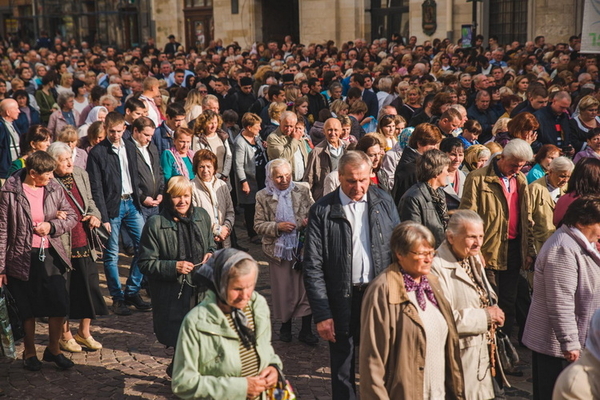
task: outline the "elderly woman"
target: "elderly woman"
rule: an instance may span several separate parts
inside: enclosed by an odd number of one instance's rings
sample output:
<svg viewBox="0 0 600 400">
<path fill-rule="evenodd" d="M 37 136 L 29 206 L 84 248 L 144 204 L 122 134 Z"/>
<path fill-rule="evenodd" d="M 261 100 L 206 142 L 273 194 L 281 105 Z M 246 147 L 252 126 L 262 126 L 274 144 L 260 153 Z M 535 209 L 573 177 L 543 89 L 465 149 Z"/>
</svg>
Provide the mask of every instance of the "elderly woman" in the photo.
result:
<svg viewBox="0 0 600 400">
<path fill-rule="evenodd" d="M 491 155 L 491 152 L 489 148 L 485 146 L 480 144 L 470 146 L 465 152 L 463 172 L 468 173 L 480 168 L 486 165 Z"/>
<path fill-rule="evenodd" d="M 298 338 L 302 342 L 313 345 L 318 343 L 318 339 L 311 331 L 312 314 L 305 291 L 301 266 L 301 259 L 298 253 L 299 239 L 307 223 L 308 211 L 314 202 L 308 187 L 300 183 L 294 183 L 291 178 L 291 166 L 285 159 L 275 159 L 267 164 L 266 188 L 258 192 L 256 196 L 256 213 L 254 227 L 257 233 L 262 234 L 263 250 L 269 259 L 273 311 L 275 317 L 283 322 L 280 331 L 280 340 L 284 342 L 292 342 L 292 319 L 302 317 L 302 326 Z"/>
<path fill-rule="evenodd" d="M 585 148 L 577 153 L 573 159 L 573 162 L 576 163 L 583 158 L 593 158 L 600 159 L 600 127 L 598 128 L 593 128 L 588 130 L 585 135 L 586 141 L 587 139 Z"/>
<path fill-rule="evenodd" d="M 445 196 L 444 187 L 447 183 L 450 157 L 440 150 L 434 149 L 425 152 L 417 161 L 417 183 L 410 188 L 401 198 L 398 208 L 401 221 L 411 220 L 425 225 L 434 235 L 436 245 L 440 245 L 445 240 L 445 232 L 449 219 Z"/>
<path fill-rule="evenodd" d="M 192 146 L 192 150 L 195 151 L 202 149 L 207 149 L 211 151 L 217 156 L 218 166 L 216 176 L 221 179 L 227 182 L 232 165 L 233 155 L 229 144 L 228 135 L 220 127 L 224 124 L 220 115 L 211 110 L 205 110 L 196 120 L 194 127 L 194 134 Z"/>
<path fill-rule="evenodd" d="M 461 345 L 461 357 L 465 381 L 465 396 L 466 400 L 495 399 L 494 386 L 488 347 L 491 337 L 490 331 L 493 323 L 501 327 L 504 322 L 504 314 L 498 306 L 492 303 L 497 301 L 496 295 L 492 290 L 485 274 L 484 261 L 480 253 L 484 232 L 482 218 L 472 210 L 458 210 L 451 216 L 446 234 L 446 239 L 438 249 L 431 267 L 432 272 L 438 277 L 442 291 L 448 300 L 452 309 Z"/>
<path fill-rule="evenodd" d="M 231 240 L 230 236 L 235 220 L 235 211 L 230 193 L 225 182 L 216 178 L 217 162 L 216 156 L 209 150 L 203 149 L 195 153 L 193 160 L 194 169 L 196 176 L 193 180 L 193 205 L 196 207 L 201 207 L 206 210 L 211 218 L 213 237 L 219 248 L 231 247 Z"/>
<path fill-rule="evenodd" d="M 79 141 L 77 130 L 74 126 L 68 125 L 59 132 L 57 136 L 57 141 L 65 143 L 71 148 L 72 152 L 72 159 L 73 165 L 85 170 L 86 169 L 88 154 L 85 150 L 78 148 L 77 145 Z"/>
<path fill-rule="evenodd" d="M 574 168 L 573 162 L 568 157 L 557 157 L 549 163 L 547 175 L 540 178 L 529 185 L 530 202 L 532 210 L 534 245 L 538 253 L 545 242 L 554 232 L 556 228 L 553 222 L 553 216 L 556 204 L 559 198 L 565 194 L 566 185 L 570 178 Z"/>
<path fill-rule="evenodd" d="M 175 130 L 173 141 L 173 147 L 162 152 L 160 158 L 160 162 L 165 178 L 165 182 L 169 181 L 172 176 L 183 176 L 191 181 L 195 176 L 193 165 L 193 160 L 194 152 L 190 149 L 194 135 L 190 129 L 184 127 L 180 127 Z"/>
<path fill-rule="evenodd" d="M 103 106 L 96 106 L 91 110 L 86 118 L 85 123 L 78 128 L 78 135 L 81 139 L 86 136 L 91 125 L 92 124 L 98 121 L 104 121 L 108 113 L 108 109 Z"/>
<path fill-rule="evenodd" d="M 258 244 L 260 239 L 254 228 L 254 219 L 256 203 L 256 193 L 265 187 L 265 167 L 267 163 L 267 158 L 265 146 L 259 134 L 261 127 L 261 118 L 257 115 L 253 113 L 246 113 L 242 118 L 242 131 L 236 138 L 234 143 L 235 161 L 235 175 L 238 181 L 236 183 L 237 196 L 239 205 L 243 208 L 248 236 L 252 242 Z"/>
<path fill-rule="evenodd" d="M 208 264 L 203 265 L 196 274 L 198 283 L 206 293 L 203 301 L 186 315 L 182 324 L 176 347 L 172 386 L 174 394 L 183 399 L 207 398 L 214 399 L 235 399 L 256 398 L 275 385 L 278 378 L 277 369 L 272 365 L 282 365 L 271 344 L 271 329 L 269 308 L 265 299 L 254 290 L 258 276 L 258 263 L 248 254 L 232 248 L 217 251 Z"/>
<path fill-rule="evenodd" d="M 21 155 L 17 160 L 13 161 L 6 177 L 7 178 L 9 177 L 17 171 L 25 167 L 27 158 L 33 153 L 37 151 L 46 151 L 50 144 L 51 139 L 50 132 L 44 127 L 40 125 L 33 125 L 25 135 L 21 137 L 20 148 Z"/>
<path fill-rule="evenodd" d="M 595 247 L 600 237 L 600 195 L 577 198 L 570 206 L 563 219 L 563 224 L 544 244 L 535 262 L 533 297 L 526 324 L 522 341 L 532 351 L 533 385 L 534 398 L 545 399 L 551 398 L 554 384 L 558 376 L 568 363 L 576 361 L 584 347 L 592 314 L 600 307 L 600 293 L 597 289 L 600 284 L 600 255 Z"/>
<path fill-rule="evenodd" d="M 51 133 L 54 140 L 59 132 L 67 125 L 77 126 L 80 116 L 78 111 L 74 110 L 74 96 L 72 92 L 64 92 L 59 95 L 57 101 L 59 108 L 60 109 L 53 112 L 49 119 L 48 125 L 48 129 Z"/>
<path fill-rule="evenodd" d="M 74 337 L 69 328 L 69 321 L 65 321 L 62 337 L 59 341 L 60 348 L 64 351 L 75 352 L 81 352 L 83 346 L 90 350 L 100 350 L 103 346 L 93 338 L 90 331 L 91 320 L 98 315 L 108 315 L 108 310 L 99 286 L 99 279 L 98 270 L 95 264 L 97 256 L 91 251 L 88 241 L 87 230 L 99 227 L 101 223 L 101 215 L 92 198 L 89 178 L 87 172 L 73 163 L 71 154 L 73 149 L 67 144 L 62 142 L 55 142 L 48 149 L 48 153 L 56 160 L 57 166 L 54 172 L 55 179 L 63 189 L 67 200 L 76 213 L 78 222 L 72 230 L 60 236 L 66 252 L 70 257 L 73 270 L 68 274 L 67 285 L 69 289 L 70 306 L 69 319 L 80 319 L 79 329 Z"/>
<path fill-rule="evenodd" d="M 571 130 L 571 140 L 576 151 L 580 151 L 585 150 L 584 143 L 589 140 L 588 137 L 589 130 L 600 128 L 600 118 L 598 113 L 600 102 L 597 98 L 591 95 L 587 95 L 580 100 L 577 106 L 579 110 L 579 114 L 570 119 L 569 123 Z"/>
<path fill-rule="evenodd" d="M 25 332 L 23 360 L 23 368 L 33 371 L 39 371 L 42 365 L 37 357 L 34 340 L 35 332 L 35 318 L 48 317 L 48 345 L 44 352 L 43 361 L 53 362 L 61 369 L 71 368 L 74 364 L 61 353 L 59 346 L 65 316 L 69 313 L 69 296 L 66 283 L 66 272 L 71 269 L 71 257 L 66 251 L 60 238 L 65 233 L 71 230 L 77 223 L 76 215 L 59 184 L 52 179 L 56 164 L 55 160 L 45 152 L 37 151 L 28 158 L 27 167 L 9 178 L 0 190 L 0 287 L 6 283 L 16 302 Z M 59 219 L 59 211 L 65 211 L 63 215 Z"/>
<path fill-rule="evenodd" d="M 152 297 L 153 319 L 154 331 L 159 342 L 169 347 L 176 347 L 180 327 L 185 315 L 196 303 L 197 293 L 190 274 L 198 265 L 206 262 L 212 254 L 214 247 L 211 218 L 204 209 L 192 206 L 193 184 L 183 176 L 172 177 L 168 182 L 162 213 L 149 218 L 141 235 L 139 269 L 147 278 Z M 167 367 L 167 374 L 171 377 L 173 362 Z"/>
<path fill-rule="evenodd" d="M 427 228 L 413 221 L 404 221 L 393 230 L 390 246 L 395 262 L 370 283 L 363 297 L 361 320 L 361 340 L 359 354 L 361 376 L 360 395 L 362 400 L 401 399 L 463 399 L 465 395 L 463 374 L 461 366 L 459 340 L 452 310 L 436 277 L 429 273 L 435 252 L 435 239 Z"/>
</svg>

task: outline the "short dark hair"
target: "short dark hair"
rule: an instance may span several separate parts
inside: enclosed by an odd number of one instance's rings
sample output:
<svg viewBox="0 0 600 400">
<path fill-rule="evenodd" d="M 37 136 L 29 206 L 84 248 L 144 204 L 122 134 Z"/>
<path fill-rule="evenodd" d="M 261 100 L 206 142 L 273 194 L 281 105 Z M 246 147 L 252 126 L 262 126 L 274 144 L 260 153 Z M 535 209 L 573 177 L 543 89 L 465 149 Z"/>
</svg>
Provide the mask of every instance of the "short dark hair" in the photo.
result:
<svg viewBox="0 0 600 400">
<path fill-rule="evenodd" d="M 572 193 L 578 197 L 592 194 L 596 195 L 600 195 L 600 159 L 586 157 L 580 159 L 576 164 L 568 183 L 567 193 Z"/>
<path fill-rule="evenodd" d="M 594 194 L 596 195 L 590 195 L 577 198 L 568 208 L 563 218 L 562 223 L 570 227 L 572 227 L 578 224 L 580 225 L 587 226 L 600 223 L 600 195 Z"/>
<path fill-rule="evenodd" d="M 194 154 L 193 161 L 193 170 L 196 174 L 198 171 L 198 167 L 202 161 L 211 161 L 214 167 L 215 173 L 217 172 L 218 162 L 217 156 L 211 151 L 207 149 L 201 149 Z"/>
<path fill-rule="evenodd" d="M 106 116 L 104 123 L 106 129 L 110 128 L 117 125 L 125 123 L 124 116 L 118 112 L 114 111 L 110 111 Z"/>
<path fill-rule="evenodd" d="M 443 139 L 440 144 L 440 150 L 444 152 L 445 153 L 449 153 L 455 149 L 460 148 L 464 150 L 464 143 L 460 138 L 456 137 L 448 137 L 444 139 Z"/>
<path fill-rule="evenodd" d="M 353 73 L 351 76 L 355 82 L 361 86 L 364 86 L 365 80 L 363 75 L 359 73 Z"/>
<path fill-rule="evenodd" d="M 177 103 L 172 103 L 167 106 L 166 113 L 167 117 L 172 119 L 178 116 L 184 116 L 186 113 L 184 108 L 181 104 Z"/>
<path fill-rule="evenodd" d="M 150 118 L 142 116 L 134 120 L 132 124 L 132 130 L 136 129 L 139 133 L 140 132 L 147 127 L 151 127 L 152 129 L 156 129 L 156 125 L 155 124 Z"/>
<path fill-rule="evenodd" d="M 107 94 L 107 89 L 101 86 L 97 85 L 98 86 L 94 86 L 90 92 L 90 98 L 92 102 L 97 101 L 99 101 L 101 97 Z"/>
<path fill-rule="evenodd" d="M 268 98 L 271 99 L 275 96 L 279 95 L 281 91 L 283 91 L 282 87 L 278 85 L 270 85 L 268 89 L 267 94 Z"/>
<path fill-rule="evenodd" d="M 311 88 L 317 83 L 321 81 L 317 78 L 313 78 L 315 77 L 308 79 L 308 84 L 309 88 Z"/>
<path fill-rule="evenodd" d="M 51 155 L 44 151 L 36 151 L 30 155 L 27 159 L 25 168 L 27 173 L 33 170 L 38 174 L 41 174 L 49 172 L 53 172 L 56 168 L 57 164 L 55 159 Z"/>
<path fill-rule="evenodd" d="M 133 112 L 139 108 L 145 109 L 145 103 L 138 99 L 140 98 L 131 97 L 126 101 L 125 106 L 125 110 L 130 110 L 128 111 Z"/>
<path fill-rule="evenodd" d="M 51 134 L 49 130 L 41 125 L 32 125 L 26 133 L 21 139 L 20 144 L 20 148 L 21 156 L 25 156 L 32 150 L 31 146 L 31 142 L 43 142 L 51 138 Z"/>
</svg>

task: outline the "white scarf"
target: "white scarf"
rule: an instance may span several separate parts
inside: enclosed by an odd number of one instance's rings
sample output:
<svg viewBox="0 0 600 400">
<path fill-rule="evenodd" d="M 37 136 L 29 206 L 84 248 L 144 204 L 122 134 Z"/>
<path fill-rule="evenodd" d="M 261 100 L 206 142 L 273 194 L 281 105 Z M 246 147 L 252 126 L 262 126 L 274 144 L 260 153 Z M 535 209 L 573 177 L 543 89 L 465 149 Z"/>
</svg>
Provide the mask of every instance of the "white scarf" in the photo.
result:
<svg viewBox="0 0 600 400">
<path fill-rule="evenodd" d="M 267 173 L 266 182 L 266 189 L 267 194 L 272 195 L 274 200 L 278 201 L 275 216 L 275 222 L 290 222 L 296 224 L 292 200 L 291 193 L 295 185 L 293 181 L 290 182 L 290 186 L 285 190 L 280 190 L 276 187 L 274 182 L 270 173 Z M 275 257 L 290 261 L 294 260 L 295 253 L 298 245 L 298 233 L 296 228 L 291 233 L 282 232 L 275 244 L 274 255 Z M 271 161 L 266 165 L 266 171 L 269 172 Z"/>
</svg>

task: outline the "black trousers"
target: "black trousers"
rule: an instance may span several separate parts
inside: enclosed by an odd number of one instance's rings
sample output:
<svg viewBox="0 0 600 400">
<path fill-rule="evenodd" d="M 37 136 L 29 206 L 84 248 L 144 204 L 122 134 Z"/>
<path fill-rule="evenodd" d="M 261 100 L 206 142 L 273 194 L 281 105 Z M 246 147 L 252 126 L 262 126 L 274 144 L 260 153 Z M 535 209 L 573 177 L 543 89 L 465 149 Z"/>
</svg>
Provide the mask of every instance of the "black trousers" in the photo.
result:
<svg viewBox="0 0 600 400">
<path fill-rule="evenodd" d="M 336 333 L 336 343 L 329 342 L 330 354 L 332 392 L 332 400 L 356 400 L 355 368 L 356 348 L 359 344 L 360 337 L 360 319 L 361 307 L 364 290 L 354 288 L 352 296 L 352 300 L 349 335 L 341 335 Z"/>
<path fill-rule="evenodd" d="M 244 211 L 244 215 L 245 219 L 246 227 L 249 238 L 251 238 L 257 235 L 256 231 L 254 229 L 255 204 L 240 204 Z"/>
<path fill-rule="evenodd" d="M 550 356 L 532 351 L 532 367 L 533 389 L 533 400 L 551 400 L 554 386 L 559 375 L 568 365 L 567 359 Z"/>
</svg>

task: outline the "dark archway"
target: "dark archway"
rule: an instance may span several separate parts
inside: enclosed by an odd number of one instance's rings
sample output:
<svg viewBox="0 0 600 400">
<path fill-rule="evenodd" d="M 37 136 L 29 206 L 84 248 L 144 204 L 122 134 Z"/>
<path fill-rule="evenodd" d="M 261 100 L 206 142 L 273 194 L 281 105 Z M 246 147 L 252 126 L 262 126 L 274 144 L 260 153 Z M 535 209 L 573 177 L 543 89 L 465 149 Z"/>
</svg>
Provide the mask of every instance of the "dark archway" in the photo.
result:
<svg viewBox="0 0 600 400">
<path fill-rule="evenodd" d="M 266 42 L 272 40 L 276 40 L 279 44 L 283 43 L 284 39 L 286 35 L 291 35 L 294 41 L 299 41 L 299 8 L 298 4 L 299 0 L 262 0 L 262 27 L 263 41 Z"/>
<path fill-rule="evenodd" d="M 390 38 L 393 33 L 399 34 L 404 37 L 408 35 L 408 20 L 409 4 L 408 0 L 372 0 L 371 5 L 371 40 L 382 38 Z"/>
</svg>

